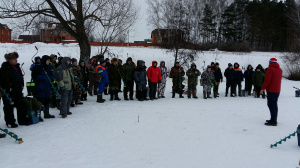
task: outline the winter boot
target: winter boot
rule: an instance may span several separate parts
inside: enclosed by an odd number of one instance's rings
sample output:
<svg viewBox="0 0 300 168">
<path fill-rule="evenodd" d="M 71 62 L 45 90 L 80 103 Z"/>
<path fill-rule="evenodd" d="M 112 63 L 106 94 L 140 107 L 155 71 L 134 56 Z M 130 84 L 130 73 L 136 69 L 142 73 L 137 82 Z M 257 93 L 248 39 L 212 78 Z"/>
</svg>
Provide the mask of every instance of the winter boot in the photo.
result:
<svg viewBox="0 0 300 168">
<path fill-rule="evenodd" d="M 193 90 L 193 98 L 198 99 L 198 97 L 196 95 L 197 91 L 195 90 Z"/>
<path fill-rule="evenodd" d="M 146 89 L 142 91 L 142 96 L 143 100 L 148 101 L 149 99 L 147 97 L 147 89 Z"/>
<path fill-rule="evenodd" d="M 209 99 L 213 98 L 209 95 L 211 95 L 211 92 L 207 92 L 207 98 L 211 98 Z"/>
<path fill-rule="evenodd" d="M 105 87 L 104 92 L 105 95 L 108 95 L 107 88 L 108 87 Z"/>
<path fill-rule="evenodd" d="M 179 98 L 184 98 L 184 95 L 183 97 L 181 92 L 179 95 Z"/>
<path fill-rule="evenodd" d="M 143 91 L 137 91 L 138 93 L 138 101 L 144 101 L 143 96 Z"/>
<path fill-rule="evenodd" d="M 213 91 L 214 97 L 215 98 L 219 97 L 217 96 L 217 92 L 215 91 Z"/>
<path fill-rule="evenodd" d="M 175 91 L 173 89 L 172 94 L 172 98 L 175 98 Z"/>
<path fill-rule="evenodd" d="M 44 111 L 44 118 L 47 119 L 51 118 L 55 118 L 55 116 L 50 114 L 49 111 L 49 105 L 45 105 L 44 108 L 45 108 Z"/>
<path fill-rule="evenodd" d="M 207 99 L 206 95 L 206 91 L 203 91 L 203 98 L 206 99 Z"/>
<path fill-rule="evenodd" d="M 121 100 L 118 96 L 118 91 L 113 92 L 115 93 L 115 100 L 119 100 L 117 101 Z"/>
<path fill-rule="evenodd" d="M 44 122 L 44 121 L 40 115 L 39 118 L 39 122 Z"/>
<path fill-rule="evenodd" d="M 104 103 L 104 101 L 106 100 L 102 99 L 102 94 L 98 94 L 100 95 L 97 95 L 97 102 L 100 103 Z"/>
<path fill-rule="evenodd" d="M 0 138 L 5 138 L 6 136 L 6 134 L 5 133 L 1 134 L 3 133 L 0 133 Z"/>
<path fill-rule="evenodd" d="M 113 91 L 110 91 L 110 101 L 113 101 L 114 99 L 114 95 Z"/>
</svg>

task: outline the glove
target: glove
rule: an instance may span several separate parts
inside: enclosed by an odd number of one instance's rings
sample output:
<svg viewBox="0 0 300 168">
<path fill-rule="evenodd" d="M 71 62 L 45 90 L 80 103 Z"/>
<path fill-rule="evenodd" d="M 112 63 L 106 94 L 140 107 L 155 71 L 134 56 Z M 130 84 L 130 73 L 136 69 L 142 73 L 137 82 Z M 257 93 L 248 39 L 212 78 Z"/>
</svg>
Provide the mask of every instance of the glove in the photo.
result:
<svg viewBox="0 0 300 168">
<path fill-rule="evenodd" d="M 158 80 L 158 83 L 161 83 L 161 80 Z"/>
</svg>

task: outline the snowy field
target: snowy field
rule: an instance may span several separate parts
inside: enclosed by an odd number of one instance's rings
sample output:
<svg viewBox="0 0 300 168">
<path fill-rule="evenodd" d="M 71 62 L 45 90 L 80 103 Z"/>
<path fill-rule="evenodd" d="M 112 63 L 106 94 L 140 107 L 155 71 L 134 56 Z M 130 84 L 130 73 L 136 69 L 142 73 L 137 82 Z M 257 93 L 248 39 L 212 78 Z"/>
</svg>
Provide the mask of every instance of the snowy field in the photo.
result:
<svg viewBox="0 0 300 168">
<path fill-rule="evenodd" d="M 124 101 L 120 92 L 121 101 L 107 101 L 102 104 L 96 104 L 96 97 L 88 97 L 88 101 L 83 105 L 71 109 L 72 115 L 63 120 L 56 109 L 50 109 L 50 113 L 55 115 L 56 119 L 48 119 L 41 123 L 29 126 L 20 126 L 15 129 L 9 129 L 23 139 L 25 143 L 19 144 L 8 137 L 0 140 L 0 168 L 125 168 L 215 168 L 219 167 L 232 168 L 294 168 L 299 167 L 300 149 L 297 145 L 297 138 L 294 137 L 276 148 L 271 149 L 269 145 L 294 132 L 300 122 L 300 112 L 298 104 L 300 99 L 295 97 L 293 86 L 300 87 L 300 83 L 283 79 L 282 84 L 282 91 L 279 98 L 279 114 L 277 127 L 269 127 L 264 125 L 265 120 L 270 117 L 266 99 L 256 99 L 249 97 L 225 98 L 225 82 L 220 85 L 220 97 L 216 99 L 202 100 L 202 88 L 198 86 L 198 99 L 179 99 L 177 94 L 175 99 L 171 99 L 171 79 L 169 78 L 167 84 L 165 99 L 144 102 L 134 101 Z M 20 53 L 19 63 L 24 63 L 23 67 L 26 73 L 25 80 L 30 81 L 29 69 L 31 62 L 31 58 L 36 51 L 34 45 L 39 48 L 38 56 L 59 52 L 61 55 L 79 58 L 79 48 L 76 44 L 64 45 L 44 44 L 40 43 L 30 44 L 0 44 L 0 62 L 4 61 L 3 55 L 8 52 L 16 51 Z M 222 52 L 203 52 L 196 63 L 202 73 L 203 60 L 207 64 L 217 59 L 223 72 L 229 63 L 239 62 L 241 66 L 246 66 L 250 63 L 255 67 L 260 63 L 266 68 L 271 57 L 276 57 L 282 66 L 281 53 L 274 53 L 254 52 L 247 54 L 237 54 Z M 140 48 L 110 47 L 111 51 L 124 61 L 129 55 L 136 63 L 136 59 L 144 59 L 148 68 L 153 60 L 159 61 L 164 60 L 169 69 L 173 63 L 173 56 L 165 50 L 153 48 Z M 0 127 L 6 129 L 1 105 Z M 92 55 L 96 54 L 99 48 L 92 46 Z M 109 96 L 103 97 L 108 100 Z"/>
</svg>

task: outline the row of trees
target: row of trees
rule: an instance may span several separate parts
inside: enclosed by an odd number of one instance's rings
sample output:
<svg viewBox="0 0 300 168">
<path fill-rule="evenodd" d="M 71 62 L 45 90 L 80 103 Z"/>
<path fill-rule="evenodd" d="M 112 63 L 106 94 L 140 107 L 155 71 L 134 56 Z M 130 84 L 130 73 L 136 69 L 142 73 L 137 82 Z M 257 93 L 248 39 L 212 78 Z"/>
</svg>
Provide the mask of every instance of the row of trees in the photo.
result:
<svg viewBox="0 0 300 168">
<path fill-rule="evenodd" d="M 125 32 L 136 22 L 139 11 L 135 6 L 132 0 L 8 0 L 0 0 L 0 18 L 5 19 L 13 19 L 11 24 L 24 30 L 34 27 L 42 27 L 48 24 L 59 24 L 71 35 L 78 41 L 80 49 L 80 59 L 84 60 L 86 63 L 89 61 L 91 53 L 91 48 L 89 42 L 91 37 L 99 39 L 103 42 L 107 42 L 109 43 L 113 41 L 120 35 Z M 102 45 L 99 55 L 103 55 L 107 50 L 107 46 Z"/>
<path fill-rule="evenodd" d="M 160 28 L 184 31 L 186 43 L 195 44 L 203 47 L 207 49 L 215 47 L 222 48 L 227 48 L 241 46 L 255 50 L 268 51 L 285 51 L 294 50 L 298 47 L 295 42 L 298 40 L 298 33 L 299 25 L 296 23 L 299 16 L 299 7 L 294 0 L 286 0 L 285 2 L 273 0 L 234 0 L 232 3 L 227 0 L 148 0 L 149 7 L 149 23 L 155 28 Z M 170 40 L 170 44 L 175 41 Z"/>
</svg>

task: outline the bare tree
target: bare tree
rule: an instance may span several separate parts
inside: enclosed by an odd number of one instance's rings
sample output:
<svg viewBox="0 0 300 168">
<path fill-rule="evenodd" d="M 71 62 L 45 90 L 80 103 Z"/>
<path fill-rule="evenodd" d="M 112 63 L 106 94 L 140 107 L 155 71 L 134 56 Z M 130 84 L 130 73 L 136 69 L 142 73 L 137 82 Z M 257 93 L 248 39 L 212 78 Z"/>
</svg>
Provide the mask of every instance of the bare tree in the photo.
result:
<svg viewBox="0 0 300 168">
<path fill-rule="evenodd" d="M 59 24 L 71 35 L 78 41 L 80 49 L 80 58 L 86 62 L 88 62 L 91 54 L 91 48 L 89 42 L 89 37 L 96 27 L 102 27 L 105 32 L 98 31 L 98 33 L 104 34 L 108 34 L 108 32 L 115 32 L 114 28 L 107 31 L 108 27 L 115 27 L 121 23 L 129 17 L 133 17 L 132 13 L 137 13 L 131 0 L 129 0 L 132 8 L 128 8 L 128 2 L 124 0 L 54 0 L 0 0 L 0 15 L 2 19 L 9 18 L 17 19 L 18 18 L 22 21 L 19 21 L 25 29 L 33 25 L 34 22 L 41 18 L 42 22 L 47 20 L 48 23 Z M 131 26 L 123 25 L 125 30 Z M 114 38 L 114 36 L 109 38 L 109 40 Z M 127 11 L 132 10 L 134 11 Z"/>
</svg>

